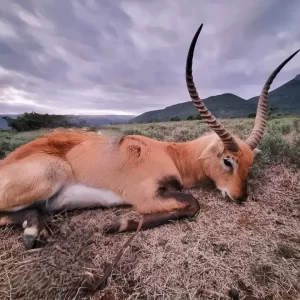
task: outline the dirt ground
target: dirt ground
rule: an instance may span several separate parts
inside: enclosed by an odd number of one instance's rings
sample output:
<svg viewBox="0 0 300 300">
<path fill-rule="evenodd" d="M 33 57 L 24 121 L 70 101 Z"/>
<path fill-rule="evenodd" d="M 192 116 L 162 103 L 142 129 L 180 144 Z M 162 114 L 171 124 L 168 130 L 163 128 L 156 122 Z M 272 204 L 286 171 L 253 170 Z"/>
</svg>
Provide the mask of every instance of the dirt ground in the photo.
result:
<svg viewBox="0 0 300 300">
<path fill-rule="evenodd" d="M 107 210 L 96 209 L 92 210 L 75 211 L 56 216 L 48 222 L 52 235 L 52 241 L 43 248 L 26 251 L 22 243 L 22 229 L 14 227 L 0 228 L 0 300 L 17 299 L 56 299 L 101 299 L 105 300 L 120 299 L 235 299 L 252 300 L 257 299 L 274 300 L 280 299 L 289 300 L 300 299 L 300 171 L 285 168 L 282 164 L 268 169 L 264 176 L 257 178 L 250 178 L 250 199 L 242 206 L 224 199 L 211 184 L 206 184 L 199 188 L 187 191 L 194 194 L 199 200 L 201 207 L 200 215 L 193 220 L 177 222 L 150 230 L 141 232 L 135 238 L 115 268 L 104 289 L 92 293 L 91 288 L 96 279 L 103 275 L 103 266 L 114 258 L 120 248 L 132 233 L 127 233 L 109 236 L 102 235 L 102 228 L 117 215 L 131 210 L 122 208 Z"/>
</svg>

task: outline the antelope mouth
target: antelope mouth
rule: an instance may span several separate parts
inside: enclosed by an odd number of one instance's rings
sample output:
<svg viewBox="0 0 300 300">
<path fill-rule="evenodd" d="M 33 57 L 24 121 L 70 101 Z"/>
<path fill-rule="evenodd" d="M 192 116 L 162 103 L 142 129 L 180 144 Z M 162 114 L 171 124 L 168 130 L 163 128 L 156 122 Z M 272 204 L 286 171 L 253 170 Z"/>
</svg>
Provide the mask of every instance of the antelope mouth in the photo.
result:
<svg viewBox="0 0 300 300">
<path fill-rule="evenodd" d="M 217 187 L 217 188 L 221 193 L 224 198 L 241 205 L 242 204 L 247 201 L 248 195 L 245 197 L 232 197 L 226 188 L 221 188 Z"/>
<path fill-rule="evenodd" d="M 230 194 L 226 188 L 218 188 L 220 187 L 216 188 L 220 191 L 223 197 L 229 199 L 233 201 L 235 200 Z"/>
</svg>

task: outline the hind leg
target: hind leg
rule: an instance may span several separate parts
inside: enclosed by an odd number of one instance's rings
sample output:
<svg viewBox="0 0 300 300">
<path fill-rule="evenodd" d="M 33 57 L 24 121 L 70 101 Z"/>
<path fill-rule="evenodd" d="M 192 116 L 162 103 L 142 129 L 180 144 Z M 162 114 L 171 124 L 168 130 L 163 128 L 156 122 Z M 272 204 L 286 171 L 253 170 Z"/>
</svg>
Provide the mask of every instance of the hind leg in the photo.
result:
<svg viewBox="0 0 300 300">
<path fill-rule="evenodd" d="M 143 224 L 141 229 L 149 229 L 166 224 L 172 221 L 179 220 L 185 218 L 189 218 L 193 217 L 197 215 L 200 209 L 199 203 L 196 198 L 189 194 L 185 194 L 180 191 L 165 191 L 163 199 L 154 198 L 150 203 L 147 203 L 147 209 L 152 209 L 153 213 L 143 213 Z M 139 221 L 135 220 L 126 218 L 121 216 L 117 221 L 112 224 L 108 225 L 104 227 L 104 233 L 115 233 L 120 232 L 133 231 L 137 230 Z"/>
<path fill-rule="evenodd" d="M 9 224 L 21 224 L 24 228 L 24 241 L 26 248 L 31 248 L 37 245 L 41 236 L 42 238 L 45 233 L 43 220 L 44 216 L 42 206 L 45 202 L 40 199 L 47 200 L 60 191 L 63 186 L 72 179 L 70 167 L 66 162 L 59 158 L 50 155 L 40 154 L 33 154 L 17 162 L 6 165 L 2 165 L 0 169 L 0 224 L 4 225 Z"/>
<path fill-rule="evenodd" d="M 59 191 L 68 181 L 72 179 L 72 170 L 68 163 L 57 157 L 43 154 L 33 154 L 19 161 L 6 165 L 2 165 L 0 169 L 0 211 L 17 211 L 25 208 L 32 204 L 40 202 L 41 199 L 49 199 Z"/>
<path fill-rule="evenodd" d="M 20 225 L 24 228 L 23 241 L 26 249 L 38 248 L 44 245 L 48 237 L 48 233 L 45 227 L 44 218 L 44 214 L 35 209 L 26 209 L 21 211 L 11 212 L 0 212 L 0 226 L 11 225 L 13 224 Z"/>
</svg>

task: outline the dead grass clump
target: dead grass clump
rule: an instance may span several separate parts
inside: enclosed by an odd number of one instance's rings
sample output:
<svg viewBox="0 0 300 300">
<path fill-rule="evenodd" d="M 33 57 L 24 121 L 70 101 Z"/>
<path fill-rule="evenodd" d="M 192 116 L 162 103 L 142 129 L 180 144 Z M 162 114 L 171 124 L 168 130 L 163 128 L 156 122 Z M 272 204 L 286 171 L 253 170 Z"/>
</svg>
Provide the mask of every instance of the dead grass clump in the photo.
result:
<svg viewBox="0 0 300 300">
<path fill-rule="evenodd" d="M 294 130 L 298 133 L 300 133 L 300 118 L 296 119 L 294 119 L 293 122 L 293 126 Z"/>
<path fill-rule="evenodd" d="M 289 124 L 283 124 L 281 127 L 281 133 L 285 135 L 289 134 L 292 130 L 292 126 Z"/>
<path fill-rule="evenodd" d="M 272 267 L 273 266 L 263 264 L 261 265 L 255 265 L 253 268 L 253 269 L 252 273 L 255 279 L 258 284 L 263 286 L 267 285 L 273 280 L 276 278 L 276 275 Z"/>
<path fill-rule="evenodd" d="M 284 244 L 279 244 L 277 250 L 276 248 L 275 253 L 280 257 L 282 257 L 286 259 L 292 259 L 290 258 L 296 259 L 300 259 L 300 252 L 292 247 L 288 245 Z"/>
</svg>

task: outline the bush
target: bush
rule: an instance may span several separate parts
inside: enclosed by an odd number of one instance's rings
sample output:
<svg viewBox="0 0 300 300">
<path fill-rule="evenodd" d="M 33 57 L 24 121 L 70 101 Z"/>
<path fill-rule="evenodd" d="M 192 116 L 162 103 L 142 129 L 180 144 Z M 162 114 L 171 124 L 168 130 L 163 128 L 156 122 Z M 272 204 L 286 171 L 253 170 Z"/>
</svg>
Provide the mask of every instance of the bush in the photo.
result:
<svg viewBox="0 0 300 300">
<path fill-rule="evenodd" d="M 125 135 L 143 135 L 142 132 L 137 129 L 126 129 L 128 130 L 124 130 L 121 132 Z"/>
<path fill-rule="evenodd" d="M 196 116 L 191 115 L 187 117 L 187 120 L 201 120 L 201 116 L 200 115 L 196 115 Z"/>
<path fill-rule="evenodd" d="M 255 118 L 256 117 L 256 113 L 249 113 L 248 116 L 248 118 Z"/>
<path fill-rule="evenodd" d="M 3 159 L 5 157 L 6 153 L 8 153 L 10 150 L 10 145 L 9 143 L 5 141 L 1 141 L 0 144 L 0 159 Z"/>
<path fill-rule="evenodd" d="M 25 113 L 21 116 L 19 116 L 15 119 L 8 116 L 4 116 L 3 118 L 7 123 L 9 127 L 18 132 L 37 130 L 43 128 L 71 127 L 83 127 L 85 124 L 83 120 L 77 120 L 74 117 L 72 121 L 70 121 L 67 116 L 60 115 L 40 114 L 34 112 L 30 113 Z"/>
<path fill-rule="evenodd" d="M 262 151 L 262 155 L 263 159 L 262 163 L 272 164 L 275 163 L 282 163 L 295 166 L 300 168 L 300 155 L 299 157 L 300 137 L 292 144 L 287 141 L 282 135 L 282 133 L 278 132 L 270 132 L 270 134 L 266 135 L 262 140 L 259 147 Z"/>
<path fill-rule="evenodd" d="M 170 121 L 180 121 L 181 120 L 178 116 L 174 116 L 170 118 Z"/>
</svg>

